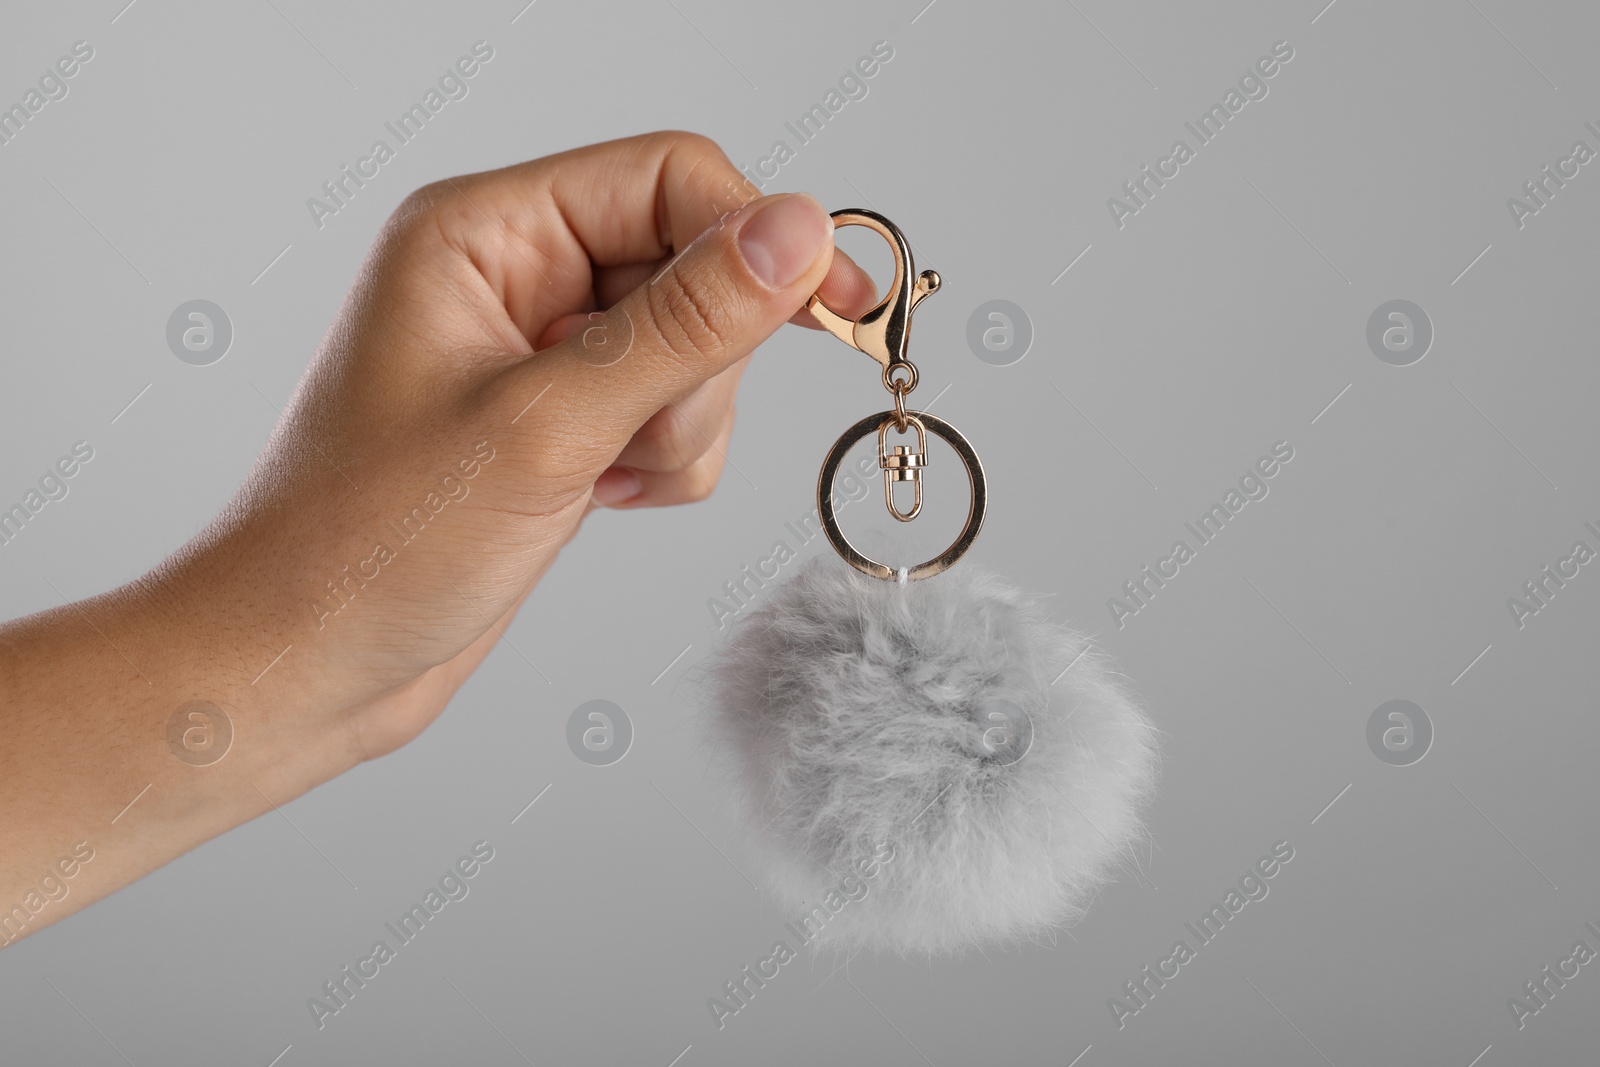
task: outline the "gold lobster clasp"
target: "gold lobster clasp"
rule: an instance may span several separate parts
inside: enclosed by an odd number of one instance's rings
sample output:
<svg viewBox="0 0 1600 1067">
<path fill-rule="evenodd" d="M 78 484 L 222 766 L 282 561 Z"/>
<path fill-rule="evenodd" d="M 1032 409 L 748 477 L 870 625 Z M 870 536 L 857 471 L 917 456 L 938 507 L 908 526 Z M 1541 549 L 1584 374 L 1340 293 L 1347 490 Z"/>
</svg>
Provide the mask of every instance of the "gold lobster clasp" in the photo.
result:
<svg viewBox="0 0 1600 1067">
<path fill-rule="evenodd" d="M 836 226 L 859 225 L 872 229 L 889 241 L 894 258 L 894 276 L 884 299 L 855 319 L 845 318 L 826 306 L 815 293 L 804 305 L 824 328 L 846 343 L 870 356 L 882 365 L 885 387 L 897 391 L 896 381 L 904 382 L 897 389 L 908 393 L 917 379 L 915 366 L 907 359 L 911 313 L 922 299 L 939 289 L 941 282 L 937 272 L 927 269 L 916 275 L 911 249 L 902 232 L 885 217 L 870 209 L 840 209 L 831 213 Z M 892 373 L 897 366 L 907 368 L 907 378 L 897 380 Z"/>
</svg>

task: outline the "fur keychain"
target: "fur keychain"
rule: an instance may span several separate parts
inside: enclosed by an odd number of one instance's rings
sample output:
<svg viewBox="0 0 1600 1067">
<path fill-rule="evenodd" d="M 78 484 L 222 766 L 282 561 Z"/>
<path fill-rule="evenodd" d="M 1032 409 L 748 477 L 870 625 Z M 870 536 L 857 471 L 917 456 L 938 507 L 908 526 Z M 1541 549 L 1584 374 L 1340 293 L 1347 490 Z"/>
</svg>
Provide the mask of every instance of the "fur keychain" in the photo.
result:
<svg viewBox="0 0 1600 1067">
<path fill-rule="evenodd" d="M 828 557 L 811 561 L 740 624 L 713 663 L 712 729 L 740 799 L 748 843 L 775 895 L 812 939 L 846 950 L 868 948 L 927 955 L 1042 937 L 1077 917 L 1142 834 L 1141 809 L 1153 790 L 1156 771 L 1155 731 L 1108 663 L 1082 635 L 1051 623 L 1030 598 L 993 575 L 971 568 L 948 570 L 973 544 L 987 509 L 986 480 L 978 457 L 961 432 L 933 415 L 904 408 L 919 375 L 906 356 L 911 311 L 941 284 L 931 269 L 916 276 L 909 246 L 896 226 L 874 211 L 834 211 L 835 225 L 866 225 L 889 240 L 895 255 L 895 277 L 886 300 L 854 321 L 841 317 L 813 297 L 807 306 L 829 331 L 878 360 L 896 407 L 861 420 L 840 438 L 825 461 L 818 484 L 818 511 L 829 540 L 848 566 Z M 928 432 L 949 442 L 967 469 L 972 494 L 966 525 L 944 554 L 910 568 L 892 568 L 862 555 L 844 536 L 834 515 L 833 483 L 841 461 L 859 440 L 876 432 L 887 507 L 897 520 L 912 521 L 921 509 Z M 916 433 L 917 445 L 886 447 L 889 430 Z M 893 488 L 911 481 L 912 507 L 900 510 Z"/>
</svg>

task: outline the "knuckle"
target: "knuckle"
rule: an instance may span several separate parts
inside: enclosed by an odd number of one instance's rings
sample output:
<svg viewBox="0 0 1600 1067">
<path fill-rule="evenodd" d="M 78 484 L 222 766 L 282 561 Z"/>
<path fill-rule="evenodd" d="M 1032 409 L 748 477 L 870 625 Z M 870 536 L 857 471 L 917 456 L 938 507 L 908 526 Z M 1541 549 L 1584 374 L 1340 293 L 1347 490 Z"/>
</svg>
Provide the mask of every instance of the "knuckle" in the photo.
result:
<svg viewBox="0 0 1600 1067">
<path fill-rule="evenodd" d="M 474 175 L 436 180 L 416 188 L 403 199 L 391 216 L 389 222 L 409 231 L 413 229 L 429 233 L 448 233 L 461 231 L 463 224 L 472 224 L 478 216 L 466 191 L 467 186 L 476 186 Z"/>
<path fill-rule="evenodd" d="M 696 156 L 723 156 L 721 146 L 712 138 L 696 132 L 678 129 L 666 129 L 650 135 L 651 139 L 658 139 L 667 143 L 669 151 L 682 152 Z"/>
<path fill-rule="evenodd" d="M 411 225 L 430 220 L 439 212 L 442 203 L 451 191 L 444 182 L 438 181 L 416 188 L 403 199 L 391 216 L 391 221 L 404 225 Z"/>
<path fill-rule="evenodd" d="M 617 452 L 609 435 L 596 430 L 589 420 L 572 417 L 574 413 L 563 411 L 547 411 L 542 419 L 526 418 L 518 428 L 520 445 L 518 454 L 531 483 L 562 491 L 580 488 L 590 482 L 612 462 Z"/>
<path fill-rule="evenodd" d="M 563 441 L 554 444 L 547 453 L 531 451 L 521 462 L 521 470 L 526 478 L 526 487 L 522 492 L 525 510 L 545 514 L 557 512 L 585 493 L 609 465 L 610 450 L 577 446 Z"/>
<path fill-rule="evenodd" d="M 757 186 L 734 165 L 718 142 L 702 134 L 679 130 L 667 130 L 649 136 L 665 143 L 665 156 L 676 158 L 681 165 L 679 183 L 707 213 L 708 219 L 720 220 L 761 195 Z"/>
<path fill-rule="evenodd" d="M 710 357 L 726 349 L 733 334 L 733 319 L 726 293 L 719 291 L 716 283 L 705 276 L 686 280 L 678 266 L 669 266 L 670 277 L 647 286 L 646 292 L 652 321 L 669 351 L 682 357 Z"/>
<path fill-rule="evenodd" d="M 682 473 L 682 495 L 686 502 L 702 502 L 712 495 L 720 480 L 721 466 L 720 457 L 709 453 Z"/>
<path fill-rule="evenodd" d="M 707 442 L 684 414 L 675 406 L 669 405 L 650 418 L 634 437 L 645 453 L 652 468 L 663 471 L 680 471 L 692 465 L 706 450 Z"/>
<path fill-rule="evenodd" d="M 418 240 L 434 240 L 442 233 L 444 220 L 451 214 L 449 205 L 455 195 L 448 185 L 442 181 L 427 184 L 412 191 L 397 206 L 383 225 L 379 240 L 385 245 L 407 247 Z"/>
</svg>

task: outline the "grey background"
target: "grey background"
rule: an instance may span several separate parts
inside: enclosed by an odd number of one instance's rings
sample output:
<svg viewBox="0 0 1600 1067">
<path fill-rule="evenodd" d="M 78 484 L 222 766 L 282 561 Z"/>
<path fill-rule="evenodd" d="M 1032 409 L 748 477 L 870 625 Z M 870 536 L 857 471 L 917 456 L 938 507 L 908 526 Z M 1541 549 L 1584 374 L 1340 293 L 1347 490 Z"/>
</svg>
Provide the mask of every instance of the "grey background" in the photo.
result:
<svg viewBox="0 0 1600 1067">
<path fill-rule="evenodd" d="M 1600 20 L 1586 5 L 1472 0 L 1196 4 L 820 3 L 763 7 L 713 0 L 343 5 L 109 0 L 9 10 L 0 43 L 0 98 L 9 104 L 79 38 L 96 56 L 0 156 L 0 298 L 7 344 L 0 396 L 0 496 L 8 505 L 80 437 L 97 456 L 0 557 L 0 610 L 16 616 L 134 579 L 218 511 L 248 469 L 388 211 L 422 182 L 658 127 L 696 128 L 752 164 L 880 38 L 895 56 L 770 185 L 887 213 L 947 284 L 919 310 L 913 348 L 936 412 L 967 431 L 992 473 L 991 519 L 972 557 L 1051 599 L 1056 617 L 1095 632 L 1137 685 L 1165 736 L 1165 778 L 1147 851 L 1060 943 L 939 961 L 810 958 L 789 966 L 719 1033 L 704 1002 L 781 935 L 784 916 L 744 878 L 685 680 L 722 639 L 705 602 L 810 507 L 814 474 L 835 434 L 883 402 L 871 363 L 824 335 L 785 329 L 753 362 L 722 488 L 695 509 L 596 516 L 547 577 L 495 654 L 420 740 L 226 836 L 0 955 L 5 1063 L 668 1063 L 1433 1064 L 1592 1062 L 1600 978 L 1587 966 L 1519 1033 L 1505 1002 L 1600 920 L 1594 829 L 1599 575 L 1587 568 L 1519 631 L 1505 602 L 1600 520 L 1592 317 L 1600 164 L 1591 164 L 1519 231 L 1505 202 L 1600 120 L 1592 51 Z M 497 852 L 459 901 L 320 1032 L 305 1003 L 479 838 Z M 319 232 L 303 203 L 480 38 L 496 51 L 471 88 Z M 1271 487 L 1121 630 L 1105 603 L 1280 439 L 1296 450 Z M 1119 1031 L 1106 1005 L 1280 839 L 1296 851 L 1270 888 Z M 1105 203 L 1281 39 L 1296 57 L 1121 230 Z M 167 315 L 192 298 L 216 301 L 233 319 L 232 351 L 208 368 L 182 364 L 165 346 Z M 567 716 L 591 698 L 616 701 L 634 722 L 633 750 L 614 766 L 586 766 L 566 746 Z M 1026 359 L 995 368 L 967 350 L 967 316 L 990 298 L 1023 306 L 1036 334 Z M 1393 298 L 1417 302 L 1435 325 L 1427 358 L 1394 368 L 1366 348 L 1368 314 Z M 1399 697 L 1425 708 L 1436 734 L 1426 759 L 1386 766 L 1364 740 L 1372 709 Z"/>
</svg>

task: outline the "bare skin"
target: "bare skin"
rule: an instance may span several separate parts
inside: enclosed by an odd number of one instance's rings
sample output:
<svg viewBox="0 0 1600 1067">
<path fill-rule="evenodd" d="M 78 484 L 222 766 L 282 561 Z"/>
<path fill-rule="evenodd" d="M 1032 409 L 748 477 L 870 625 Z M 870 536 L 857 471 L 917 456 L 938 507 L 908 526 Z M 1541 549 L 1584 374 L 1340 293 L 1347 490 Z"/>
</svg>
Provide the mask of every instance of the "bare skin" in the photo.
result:
<svg viewBox="0 0 1600 1067">
<path fill-rule="evenodd" d="M 852 315 L 873 302 L 873 282 L 833 247 L 831 222 L 816 201 L 799 194 L 760 197 L 711 140 L 674 131 L 615 141 L 421 188 L 387 222 L 263 454 L 229 505 L 206 529 L 142 579 L 104 594 L 0 625 L 0 812 L 0 942 L 9 943 L 90 904 L 206 841 L 418 736 L 477 666 L 590 510 L 671 505 L 705 499 L 717 483 L 732 427 L 735 389 L 751 352 L 786 321 L 815 325 L 801 307 L 813 291 Z M 208 701 L 228 713 L 234 736 L 224 758 L 199 768 L 177 758 L 168 742 L 168 721 L 186 701 Z"/>
</svg>

